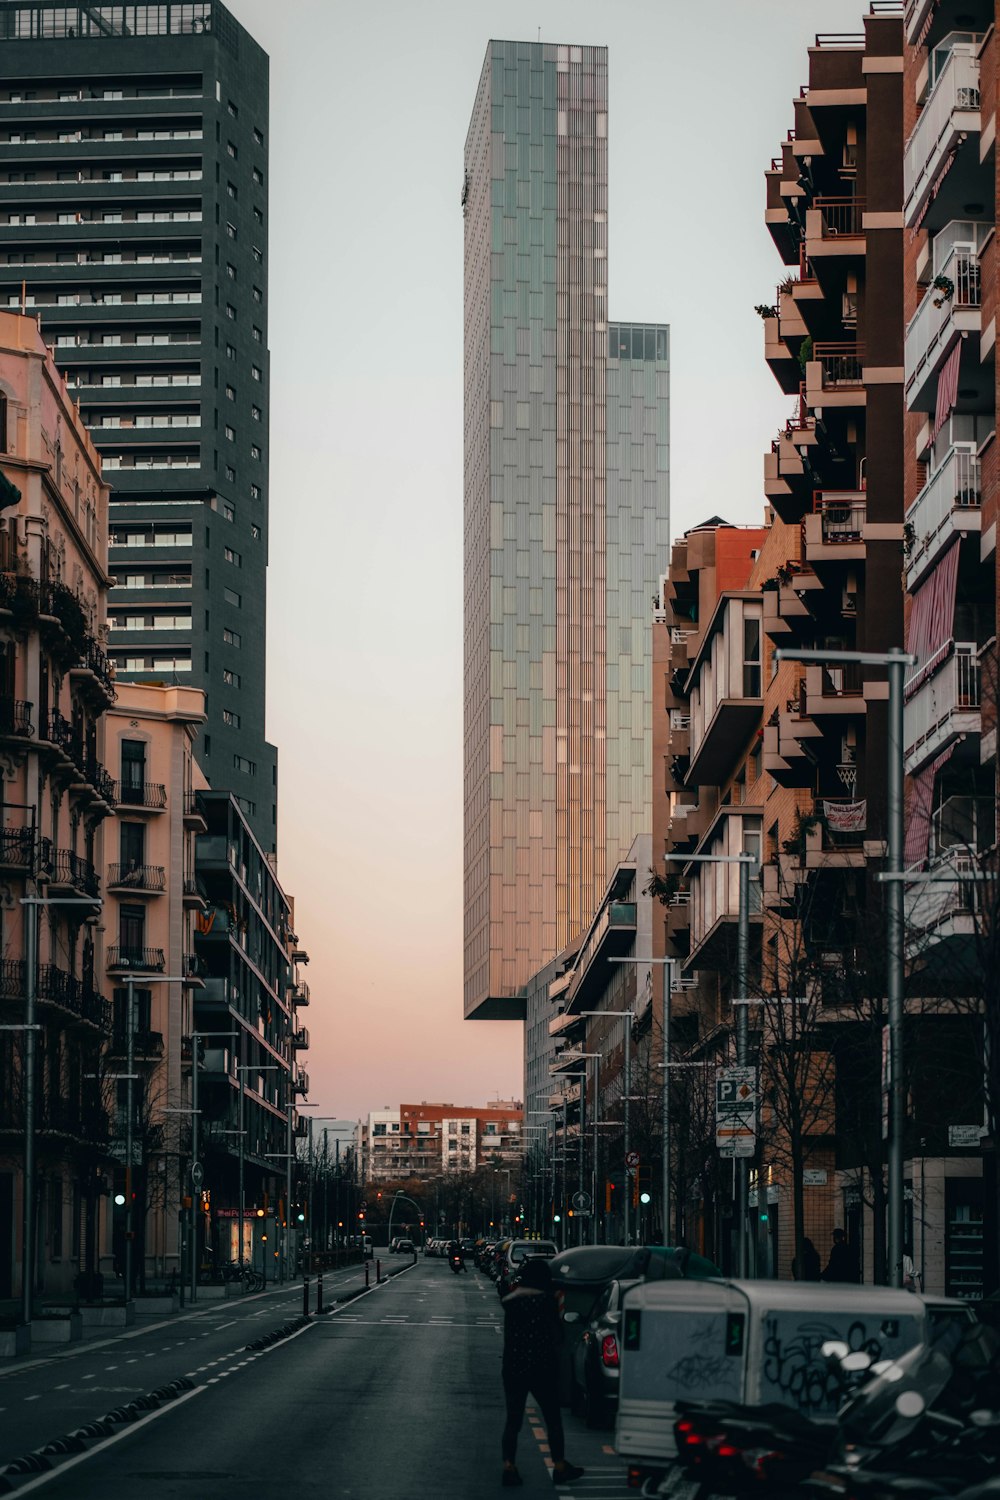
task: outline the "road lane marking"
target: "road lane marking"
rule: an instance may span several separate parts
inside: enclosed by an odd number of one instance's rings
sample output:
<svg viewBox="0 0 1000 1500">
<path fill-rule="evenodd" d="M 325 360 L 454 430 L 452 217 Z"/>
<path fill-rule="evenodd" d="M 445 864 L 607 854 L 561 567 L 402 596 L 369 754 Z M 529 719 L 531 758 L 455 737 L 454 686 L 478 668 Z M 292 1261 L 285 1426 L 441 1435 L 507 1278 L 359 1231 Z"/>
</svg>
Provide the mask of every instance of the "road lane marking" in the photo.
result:
<svg viewBox="0 0 1000 1500">
<path fill-rule="evenodd" d="M 234 1318 L 225 1323 L 217 1325 L 216 1331 L 222 1331 L 222 1329 L 235 1325 L 238 1320 Z"/>
<path fill-rule="evenodd" d="M 24 1401 L 35 1401 L 40 1399 L 40 1394 L 24 1397 Z"/>
</svg>

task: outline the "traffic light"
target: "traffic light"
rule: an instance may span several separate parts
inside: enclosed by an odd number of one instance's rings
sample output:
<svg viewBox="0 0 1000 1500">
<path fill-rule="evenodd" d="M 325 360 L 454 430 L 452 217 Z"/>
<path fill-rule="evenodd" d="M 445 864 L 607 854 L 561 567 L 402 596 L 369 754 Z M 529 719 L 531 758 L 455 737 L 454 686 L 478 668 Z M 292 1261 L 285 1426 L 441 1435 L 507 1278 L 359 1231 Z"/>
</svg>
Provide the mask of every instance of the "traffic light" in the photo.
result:
<svg viewBox="0 0 1000 1500">
<path fill-rule="evenodd" d="M 611 1214 L 613 1207 L 613 1196 L 615 1189 L 614 1183 L 610 1180 L 606 1180 L 605 1187 L 605 1213 Z"/>
<path fill-rule="evenodd" d="M 358 1220 L 362 1222 L 365 1220 L 365 1210 L 360 1210 L 357 1215 Z"/>
<path fill-rule="evenodd" d="M 648 1205 L 652 1200 L 652 1170 L 650 1166 L 641 1164 L 637 1169 L 635 1181 L 638 1193 L 638 1203 L 643 1206 Z"/>
<path fill-rule="evenodd" d="M 300 1207 L 296 1217 L 297 1217 L 297 1222 L 304 1223 L 306 1218 L 304 1207 Z"/>
</svg>

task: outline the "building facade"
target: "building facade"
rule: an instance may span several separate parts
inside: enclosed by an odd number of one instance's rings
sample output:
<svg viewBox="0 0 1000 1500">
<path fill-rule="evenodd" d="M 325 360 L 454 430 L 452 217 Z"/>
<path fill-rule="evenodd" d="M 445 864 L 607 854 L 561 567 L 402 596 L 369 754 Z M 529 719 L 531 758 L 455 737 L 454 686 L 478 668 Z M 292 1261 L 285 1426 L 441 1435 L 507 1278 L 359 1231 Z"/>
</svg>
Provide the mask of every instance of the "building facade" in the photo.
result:
<svg viewBox="0 0 1000 1500">
<path fill-rule="evenodd" d="M 465 232 L 465 1017 L 523 1018 L 528 979 L 590 923 L 613 863 L 648 819 L 650 684 L 649 630 L 641 601 L 653 591 L 667 549 L 667 329 L 657 325 L 608 325 L 607 49 L 492 41 L 488 47 L 466 144 L 463 201 Z"/>
<path fill-rule="evenodd" d="M 99 918 L 101 827 L 115 805 L 117 788 L 104 763 L 104 715 L 114 700 L 113 676 L 105 653 L 107 588 L 107 490 L 101 480 L 100 461 L 63 378 L 48 354 L 34 319 L 3 311 L 0 315 L 0 658 L 4 675 L 0 700 L 0 759 L 3 959 L 0 1001 L 5 1029 L 0 1035 L 0 1300 L 23 1296 L 26 1093 L 26 1054 L 34 1056 L 35 1219 L 31 1275 L 34 1298 L 74 1295 L 77 1274 L 98 1269 L 104 1172 L 109 1162 L 112 1117 L 99 1079 L 101 1056 L 112 1035 L 112 1009 L 103 986 L 104 930 Z M 25 1033 L 29 971 L 33 971 L 35 1032 Z"/>
<path fill-rule="evenodd" d="M 458 1106 L 448 1103 L 401 1104 L 397 1109 L 385 1108 L 368 1114 L 363 1155 L 364 1181 L 374 1183 L 412 1179 L 431 1180 L 444 1174 L 475 1173 L 492 1167 L 513 1172 L 520 1165 L 524 1114 L 520 1101 L 499 1101 L 487 1106 Z"/>
<path fill-rule="evenodd" d="M 261 844 L 272 852 L 276 841 L 276 751 L 265 739 L 265 615 L 268 532 L 268 58 L 219 0 L 100 6 L 0 2 L 0 303 L 33 308 L 79 403 L 112 485 L 110 652 L 120 677 L 191 685 L 205 692 L 207 721 L 196 752 L 210 782 L 236 792 Z"/>
</svg>

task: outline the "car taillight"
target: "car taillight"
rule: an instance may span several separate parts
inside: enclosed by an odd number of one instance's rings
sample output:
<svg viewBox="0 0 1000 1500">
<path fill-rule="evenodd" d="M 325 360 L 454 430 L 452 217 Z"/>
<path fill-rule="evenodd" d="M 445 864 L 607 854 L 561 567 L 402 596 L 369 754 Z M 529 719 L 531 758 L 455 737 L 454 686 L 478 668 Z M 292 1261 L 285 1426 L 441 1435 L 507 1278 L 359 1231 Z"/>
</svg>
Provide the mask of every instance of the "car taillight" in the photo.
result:
<svg viewBox="0 0 1000 1500">
<path fill-rule="evenodd" d="M 619 1353 L 616 1339 L 613 1333 L 603 1336 L 601 1351 L 602 1364 L 606 1367 L 618 1368 L 619 1364 Z"/>
</svg>

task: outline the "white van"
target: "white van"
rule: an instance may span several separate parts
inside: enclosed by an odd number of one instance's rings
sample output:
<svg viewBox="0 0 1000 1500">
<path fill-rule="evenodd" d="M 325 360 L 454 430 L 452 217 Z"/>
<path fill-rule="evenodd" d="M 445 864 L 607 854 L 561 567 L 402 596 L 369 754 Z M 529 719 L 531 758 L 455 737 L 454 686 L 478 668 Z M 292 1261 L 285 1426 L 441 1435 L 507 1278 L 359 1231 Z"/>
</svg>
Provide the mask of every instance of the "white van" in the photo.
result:
<svg viewBox="0 0 1000 1500">
<path fill-rule="evenodd" d="M 820 1350 L 826 1341 L 838 1340 L 877 1359 L 897 1356 L 924 1339 L 927 1312 L 922 1298 L 912 1293 L 879 1287 L 772 1281 L 676 1281 L 643 1282 L 626 1293 L 621 1316 L 619 1395 L 616 1426 L 616 1448 L 632 1469 L 662 1474 L 677 1456 L 674 1437 L 675 1403 L 682 1400 L 729 1400 L 751 1404 L 781 1403 L 814 1417 L 836 1409 L 837 1388 Z"/>
</svg>

